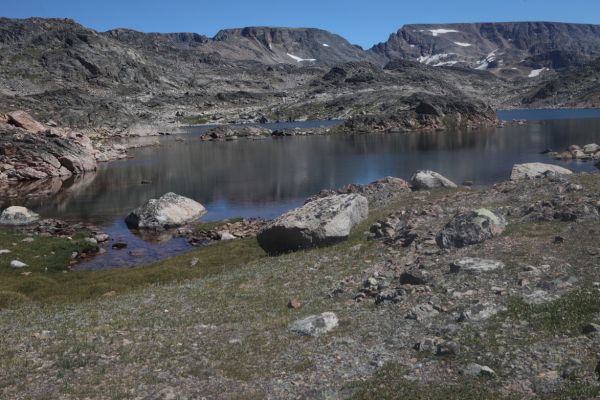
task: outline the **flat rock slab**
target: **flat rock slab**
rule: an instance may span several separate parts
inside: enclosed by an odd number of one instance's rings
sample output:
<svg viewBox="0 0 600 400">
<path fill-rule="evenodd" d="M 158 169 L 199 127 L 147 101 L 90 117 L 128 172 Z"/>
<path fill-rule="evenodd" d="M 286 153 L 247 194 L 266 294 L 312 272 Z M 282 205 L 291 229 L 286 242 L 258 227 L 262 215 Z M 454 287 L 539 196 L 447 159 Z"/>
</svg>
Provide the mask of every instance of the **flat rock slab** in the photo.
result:
<svg viewBox="0 0 600 400">
<path fill-rule="evenodd" d="M 510 180 L 516 180 L 531 179 L 543 176 L 546 174 L 551 173 L 562 175 L 567 175 L 573 173 L 568 169 L 564 168 L 557 165 L 541 163 L 535 163 L 515 164 L 513 167 L 510 178 Z"/>
<path fill-rule="evenodd" d="M 319 315 L 312 315 L 300 320 L 293 322 L 289 327 L 289 331 L 303 335 L 317 337 L 323 335 L 335 328 L 338 324 L 338 317 L 332 312 L 325 312 Z"/>
<path fill-rule="evenodd" d="M 14 111 L 7 114 L 8 122 L 13 125 L 24 129 L 32 133 L 38 134 L 47 130 L 48 128 L 43 125 L 28 114 L 23 111 Z"/>
<path fill-rule="evenodd" d="M 467 257 L 459 260 L 455 261 L 451 264 L 451 272 L 465 272 L 474 274 L 478 274 L 492 271 L 504 268 L 504 263 L 496 260 L 476 258 Z"/>
<path fill-rule="evenodd" d="M 39 220 L 39 215 L 28 209 L 24 207 L 16 206 L 11 206 L 4 210 L 0 215 L 0 224 L 13 226 L 26 225 L 30 224 Z"/>
<path fill-rule="evenodd" d="M 361 195 L 354 194 L 334 195 L 317 199 L 310 202 L 299 208 L 292 210 L 276 219 L 259 233 L 257 238 L 260 245 L 268 254 L 278 254 L 331 244 L 347 239 L 353 227 L 368 217 L 368 200 Z"/>
<path fill-rule="evenodd" d="M 170 192 L 162 196 L 158 199 L 150 199 L 148 202 L 134 210 L 127 216 L 126 221 L 127 225 L 131 228 L 146 229 L 167 229 L 181 226 L 196 220 L 207 212 L 203 205 L 191 199 Z"/>
</svg>

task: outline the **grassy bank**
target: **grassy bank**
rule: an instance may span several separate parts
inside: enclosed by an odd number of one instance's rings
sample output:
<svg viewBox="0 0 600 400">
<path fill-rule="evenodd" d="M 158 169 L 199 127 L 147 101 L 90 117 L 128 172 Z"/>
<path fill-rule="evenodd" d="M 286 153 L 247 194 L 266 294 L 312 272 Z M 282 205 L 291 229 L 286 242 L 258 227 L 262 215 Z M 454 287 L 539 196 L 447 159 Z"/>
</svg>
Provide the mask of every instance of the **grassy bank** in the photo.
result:
<svg viewBox="0 0 600 400">
<path fill-rule="evenodd" d="M 95 298 L 105 295 L 112 295 L 148 285 L 175 282 L 223 272 L 265 255 L 254 239 L 247 239 L 216 243 L 145 267 L 96 271 L 68 271 L 72 253 L 84 250 L 88 246 L 83 240 L 34 236 L 33 242 L 23 242 L 24 235 L 5 230 L 0 232 L 0 249 L 9 249 L 11 253 L 0 255 L 0 307 L 14 306 L 19 303 L 31 301 L 45 304 L 54 303 L 76 302 Z M 10 261 L 15 259 L 27 263 L 28 267 L 20 269 L 9 268 Z M 199 259 L 193 266 L 192 259 Z"/>
</svg>

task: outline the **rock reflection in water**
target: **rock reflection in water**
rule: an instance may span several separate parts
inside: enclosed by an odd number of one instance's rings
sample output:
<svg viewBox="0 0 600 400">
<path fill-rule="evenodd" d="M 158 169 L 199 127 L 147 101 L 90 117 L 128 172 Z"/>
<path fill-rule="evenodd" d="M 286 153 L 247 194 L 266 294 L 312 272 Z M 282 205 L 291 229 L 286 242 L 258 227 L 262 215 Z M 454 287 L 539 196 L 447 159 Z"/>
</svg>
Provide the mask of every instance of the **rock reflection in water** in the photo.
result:
<svg viewBox="0 0 600 400">
<path fill-rule="evenodd" d="M 76 197 L 88 186 L 91 185 L 96 177 L 96 172 L 88 172 L 84 174 L 67 177 L 58 177 L 46 179 L 16 182 L 0 182 L 0 206 L 5 207 L 14 204 L 29 206 L 31 204 L 36 205 L 41 200 L 52 197 L 52 201 L 57 204 L 61 204 L 59 208 L 64 208 L 63 201 Z"/>
<path fill-rule="evenodd" d="M 554 162 L 538 152 L 547 148 L 560 149 L 575 143 L 582 144 L 600 141 L 600 119 L 537 122 L 522 126 L 510 126 L 505 128 L 447 132 L 373 135 L 297 137 L 257 141 L 243 140 L 228 142 L 204 142 L 194 133 L 183 136 L 186 142 L 177 142 L 174 137 L 162 137 L 160 147 L 140 148 L 131 152 L 135 158 L 101 165 L 91 183 L 85 179 L 76 187 L 64 188 L 51 199 L 29 201 L 29 205 L 44 216 L 88 220 L 95 223 L 111 223 L 146 201 L 170 191 L 195 199 L 206 206 L 208 213 L 204 219 L 214 220 L 232 217 L 273 217 L 301 203 L 308 196 L 326 188 L 336 188 L 348 183 L 365 183 L 390 175 L 408 179 L 417 169 L 431 169 L 442 173 L 455 182 L 472 181 L 476 184 L 485 184 L 507 179 L 513 163 L 532 162 Z M 593 164 L 572 162 L 565 165 L 574 170 L 594 170 Z"/>
</svg>

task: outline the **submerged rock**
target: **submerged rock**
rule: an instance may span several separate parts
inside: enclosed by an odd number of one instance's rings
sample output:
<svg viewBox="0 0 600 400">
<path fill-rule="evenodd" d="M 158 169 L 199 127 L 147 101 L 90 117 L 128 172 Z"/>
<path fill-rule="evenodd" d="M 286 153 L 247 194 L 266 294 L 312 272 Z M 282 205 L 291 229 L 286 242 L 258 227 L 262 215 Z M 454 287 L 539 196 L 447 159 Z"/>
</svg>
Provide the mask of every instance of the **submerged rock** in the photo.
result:
<svg viewBox="0 0 600 400">
<path fill-rule="evenodd" d="M 540 177 L 546 174 L 551 173 L 562 175 L 572 174 L 571 170 L 555 165 L 551 164 L 539 163 L 535 163 L 515 164 L 513 167 L 510 178 L 510 180 L 515 180 L 530 179 Z"/>
<path fill-rule="evenodd" d="M 303 335 L 316 337 L 321 336 L 332 330 L 338 325 L 338 317 L 332 312 L 325 312 L 321 314 L 309 316 L 303 319 L 293 322 L 289 327 L 289 331 Z"/>
<path fill-rule="evenodd" d="M 128 215 L 125 221 L 130 228 L 151 229 L 165 229 L 177 227 L 194 221 L 206 213 L 205 207 L 201 204 L 191 199 L 170 192 L 157 199 L 151 199 L 146 203 L 133 211 Z"/>
<path fill-rule="evenodd" d="M 3 225 L 12 225 L 10 226 L 26 225 L 30 224 L 39 220 L 39 215 L 28 209 L 24 207 L 18 206 L 11 206 L 4 210 L 0 215 L 0 224 Z"/>
<path fill-rule="evenodd" d="M 318 199 L 310 202 L 299 208 L 289 211 L 275 220 L 259 233 L 257 237 L 260 246 L 267 252 L 271 254 L 277 254 L 335 243 L 346 239 L 349 235 L 352 228 L 368 217 L 368 202 L 365 197 L 355 194 L 348 195 L 335 195 Z"/>
<path fill-rule="evenodd" d="M 428 170 L 421 170 L 415 173 L 411 179 L 411 184 L 415 190 L 423 189 L 427 189 L 441 187 L 446 187 L 455 188 L 458 186 L 456 184 L 440 174 L 436 172 Z"/>
<path fill-rule="evenodd" d="M 459 248 L 479 243 L 498 235 L 503 232 L 506 224 L 504 220 L 487 209 L 476 210 L 458 214 L 450 221 L 446 225 L 436 236 L 436 242 L 440 248 L 450 248 L 452 247 Z"/>
</svg>

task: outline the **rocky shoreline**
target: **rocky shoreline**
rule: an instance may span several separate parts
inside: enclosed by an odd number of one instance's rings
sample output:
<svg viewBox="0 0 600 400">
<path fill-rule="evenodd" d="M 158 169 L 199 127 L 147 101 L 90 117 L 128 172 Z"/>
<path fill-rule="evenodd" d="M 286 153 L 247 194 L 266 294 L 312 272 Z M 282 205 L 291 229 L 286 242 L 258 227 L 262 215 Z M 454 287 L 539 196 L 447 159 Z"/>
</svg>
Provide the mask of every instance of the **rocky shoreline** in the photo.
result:
<svg viewBox="0 0 600 400">
<path fill-rule="evenodd" d="M 597 224 L 600 219 L 600 174 L 571 174 L 534 164 L 515 165 L 511 180 L 478 189 L 459 187 L 433 171 L 420 171 L 410 182 L 388 177 L 367 185 L 349 185 L 334 192 L 322 191 L 293 213 L 334 220 L 339 213 L 349 215 L 350 207 L 332 208 L 331 199 L 366 198 L 370 207 L 367 220 L 353 220 L 354 227 L 344 240 L 276 256 L 261 253 L 236 265 L 236 249 L 258 251 L 260 242 L 252 237 L 268 229 L 288 227 L 289 217 L 267 222 L 231 221 L 210 226 L 181 227 L 179 234 L 220 240 L 154 266 L 116 272 L 140 276 L 173 270 L 175 274 L 200 277 L 131 291 L 107 282 L 100 287 L 97 300 L 53 306 L 53 315 L 72 315 L 48 320 L 35 305 L 22 304 L 0 310 L 1 331 L 9 346 L 30 345 L 21 356 L 40 366 L 56 357 L 53 348 L 61 345 L 61 355 L 82 365 L 74 370 L 69 363 L 51 363 L 53 369 L 16 367 L 9 371 L 10 382 L 44 373 L 43 390 L 54 395 L 72 393 L 64 387 L 65 374 L 77 379 L 77 390 L 88 388 L 101 365 L 83 360 L 111 357 L 111 369 L 92 390 L 128 390 L 122 372 L 161 369 L 161 381 L 138 386 L 135 393 L 174 393 L 191 398 L 201 394 L 221 394 L 225 385 L 230 396 L 252 393 L 268 397 L 369 398 L 390 393 L 418 393 L 425 398 L 564 398 L 578 392 L 583 399 L 600 395 L 597 372 L 600 359 L 594 350 L 600 344 L 598 284 L 594 266 L 598 258 Z M 133 303 L 144 308 L 143 316 L 110 322 L 99 334 L 97 316 L 109 322 L 116 315 L 130 315 Z M 92 344 L 84 355 L 70 348 L 68 332 L 77 323 L 78 339 Z M 11 280 L 33 279 L 41 274 L 33 257 Z M 214 257 L 222 257 L 223 266 L 213 275 L 201 272 Z M 35 392 L 9 383 L 2 390 L 5 395 Z M 203 371 L 201 375 L 186 368 L 191 363 Z M 125 359 L 117 356 L 127 349 L 135 352 Z M 81 285 L 88 273 L 83 271 L 76 276 Z M 26 319 L 30 328 L 24 333 L 19 330 Z M 310 222 L 303 229 L 321 229 Z M 327 205 L 328 214 L 315 211 Z M 177 354 L 176 364 L 166 362 Z M 152 325 L 152 336 L 144 334 Z"/>
</svg>

